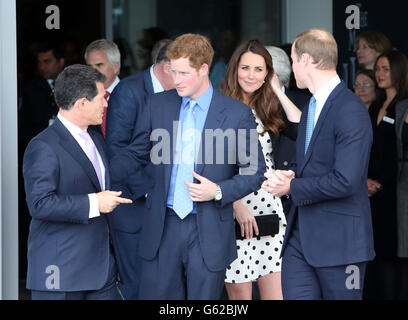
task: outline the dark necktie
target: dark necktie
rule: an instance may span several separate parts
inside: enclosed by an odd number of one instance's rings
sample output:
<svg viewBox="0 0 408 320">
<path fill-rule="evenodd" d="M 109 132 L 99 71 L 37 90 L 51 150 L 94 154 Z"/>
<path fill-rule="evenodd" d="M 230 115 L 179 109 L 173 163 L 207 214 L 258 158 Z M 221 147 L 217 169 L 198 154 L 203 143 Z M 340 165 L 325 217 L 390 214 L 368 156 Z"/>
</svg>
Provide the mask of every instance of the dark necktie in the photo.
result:
<svg viewBox="0 0 408 320">
<path fill-rule="evenodd" d="M 103 116 L 103 120 L 101 126 L 101 130 L 104 137 L 106 137 L 106 120 L 107 112 L 107 108 L 104 108 Z M 110 95 L 110 94 L 107 90 L 104 97 L 108 102 L 108 99 Z"/>
</svg>

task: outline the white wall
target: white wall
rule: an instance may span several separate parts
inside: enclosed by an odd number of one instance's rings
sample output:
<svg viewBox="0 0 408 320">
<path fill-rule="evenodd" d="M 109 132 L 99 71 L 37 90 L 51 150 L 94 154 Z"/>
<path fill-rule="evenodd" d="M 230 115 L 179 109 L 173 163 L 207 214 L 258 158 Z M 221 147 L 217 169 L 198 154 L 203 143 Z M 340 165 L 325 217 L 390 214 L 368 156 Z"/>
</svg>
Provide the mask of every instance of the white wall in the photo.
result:
<svg viewBox="0 0 408 320">
<path fill-rule="evenodd" d="M 282 43 L 292 43 L 298 34 L 310 28 L 322 28 L 330 32 L 333 32 L 333 0 L 283 0 L 283 30 Z"/>
<path fill-rule="evenodd" d="M 0 3 L 0 170 L 0 178 L 1 182 L 0 187 L 0 299 L 8 299 L 6 300 L 18 299 L 18 173 L 17 144 L 17 63 L 16 36 L 16 5 L 15 0 L 1 0 Z"/>
</svg>

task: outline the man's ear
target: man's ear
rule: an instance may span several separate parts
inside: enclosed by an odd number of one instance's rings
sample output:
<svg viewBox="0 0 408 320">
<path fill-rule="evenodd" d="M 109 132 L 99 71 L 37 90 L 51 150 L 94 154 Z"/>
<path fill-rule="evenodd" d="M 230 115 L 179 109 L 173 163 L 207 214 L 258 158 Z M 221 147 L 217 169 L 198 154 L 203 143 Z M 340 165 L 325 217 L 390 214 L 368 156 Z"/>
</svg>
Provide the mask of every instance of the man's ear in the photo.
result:
<svg viewBox="0 0 408 320">
<path fill-rule="evenodd" d="M 113 66 L 114 68 L 115 74 L 118 75 L 119 73 L 119 62 L 115 62 Z"/>
<path fill-rule="evenodd" d="M 208 64 L 206 64 L 204 63 L 200 68 L 199 72 L 200 76 L 204 76 L 209 75 L 209 68 Z"/>
<path fill-rule="evenodd" d="M 170 74 L 171 74 L 171 66 L 169 61 L 167 61 L 163 63 L 163 69 L 165 73 Z"/>
<path fill-rule="evenodd" d="M 80 110 L 84 109 L 86 105 L 87 100 L 88 102 L 87 98 L 83 97 L 83 98 L 78 99 L 75 103 L 73 107 L 76 108 L 78 108 Z"/>
<path fill-rule="evenodd" d="M 65 58 L 60 58 L 59 61 L 59 65 L 61 70 L 63 70 L 65 66 Z"/>
</svg>

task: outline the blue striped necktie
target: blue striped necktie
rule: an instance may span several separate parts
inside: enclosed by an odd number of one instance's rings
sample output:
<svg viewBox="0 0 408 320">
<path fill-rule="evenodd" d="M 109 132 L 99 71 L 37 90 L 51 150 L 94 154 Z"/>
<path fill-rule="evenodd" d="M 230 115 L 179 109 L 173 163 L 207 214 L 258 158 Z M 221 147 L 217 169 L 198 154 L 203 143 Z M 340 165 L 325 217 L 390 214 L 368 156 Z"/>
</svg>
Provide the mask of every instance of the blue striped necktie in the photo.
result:
<svg viewBox="0 0 408 320">
<path fill-rule="evenodd" d="M 316 100 L 312 95 L 312 98 L 310 99 L 308 112 L 306 128 L 305 147 L 305 154 L 306 154 L 313 134 L 314 128 L 314 122 L 316 107 Z"/>
<path fill-rule="evenodd" d="M 193 182 L 193 177 L 195 154 L 195 122 L 193 112 L 193 110 L 196 105 L 195 101 L 191 100 L 187 108 L 186 116 L 182 124 L 181 141 L 181 150 L 179 163 L 175 186 L 173 208 L 176 214 L 182 219 L 192 212 L 193 208 L 193 202 L 190 198 L 188 186 L 184 182 L 186 181 Z"/>
</svg>

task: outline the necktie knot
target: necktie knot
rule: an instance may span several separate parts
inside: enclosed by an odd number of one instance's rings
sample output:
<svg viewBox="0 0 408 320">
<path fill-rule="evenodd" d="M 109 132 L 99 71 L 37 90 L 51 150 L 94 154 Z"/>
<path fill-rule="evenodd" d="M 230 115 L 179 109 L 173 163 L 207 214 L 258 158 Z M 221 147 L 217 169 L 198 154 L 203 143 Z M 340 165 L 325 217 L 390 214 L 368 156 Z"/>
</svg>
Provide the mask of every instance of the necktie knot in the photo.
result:
<svg viewBox="0 0 408 320">
<path fill-rule="evenodd" d="M 187 106 L 187 112 L 193 112 L 195 107 L 196 107 L 197 103 L 195 100 L 190 100 L 190 101 Z"/>
</svg>

